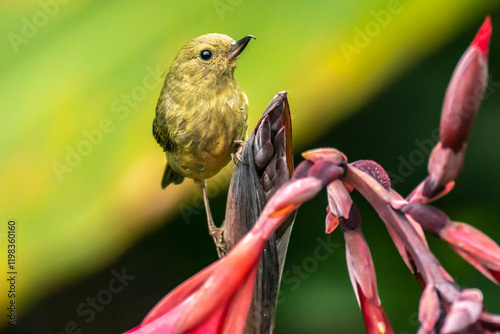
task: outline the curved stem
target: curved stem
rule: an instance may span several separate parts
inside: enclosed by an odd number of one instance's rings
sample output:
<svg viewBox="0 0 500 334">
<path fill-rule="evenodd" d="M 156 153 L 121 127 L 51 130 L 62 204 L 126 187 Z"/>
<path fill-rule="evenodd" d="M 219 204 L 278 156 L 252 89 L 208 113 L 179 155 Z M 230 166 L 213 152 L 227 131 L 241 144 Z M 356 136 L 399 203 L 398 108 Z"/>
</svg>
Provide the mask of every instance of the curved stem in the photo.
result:
<svg viewBox="0 0 500 334">
<path fill-rule="evenodd" d="M 411 256 L 415 264 L 416 269 L 422 276 L 426 284 L 432 283 L 440 293 L 444 300 L 451 302 L 457 298 L 459 294 L 458 289 L 454 287 L 453 283 L 449 281 L 443 276 L 440 263 L 432 253 L 404 215 L 391 207 L 391 201 L 398 199 L 373 178 L 355 167 L 348 165 L 345 173 L 341 178 L 352 186 L 362 194 L 373 207 L 384 222 L 388 226 L 394 231 L 403 242 L 408 252 Z"/>
</svg>

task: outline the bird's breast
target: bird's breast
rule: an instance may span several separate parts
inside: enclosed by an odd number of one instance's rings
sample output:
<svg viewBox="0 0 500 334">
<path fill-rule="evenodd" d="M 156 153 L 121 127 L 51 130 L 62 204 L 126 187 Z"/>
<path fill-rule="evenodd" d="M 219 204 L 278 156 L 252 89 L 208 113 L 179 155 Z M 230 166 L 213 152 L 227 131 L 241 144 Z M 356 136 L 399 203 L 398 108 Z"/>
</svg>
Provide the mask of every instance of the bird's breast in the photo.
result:
<svg viewBox="0 0 500 334">
<path fill-rule="evenodd" d="M 237 146 L 233 141 L 245 139 L 247 124 L 247 117 L 248 103 L 242 90 L 227 94 L 220 94 L 211 98 L 196 97 L 192 99 L 173 117 L 167 120 L 172 139 L 176 144 L 176 150 L 167 153 L 168 163 L 177 171 L 187 177 L 202 179 L 208 178 L 214 175 L 229 162 L 232 153 L 236 151 Z"/>
</svg>

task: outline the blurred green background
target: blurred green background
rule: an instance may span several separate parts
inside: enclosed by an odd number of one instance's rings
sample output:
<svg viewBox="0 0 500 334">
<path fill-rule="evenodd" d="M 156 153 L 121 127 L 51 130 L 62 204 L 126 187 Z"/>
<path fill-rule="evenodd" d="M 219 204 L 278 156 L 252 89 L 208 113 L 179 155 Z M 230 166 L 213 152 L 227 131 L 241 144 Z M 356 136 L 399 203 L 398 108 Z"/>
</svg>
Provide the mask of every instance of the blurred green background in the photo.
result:
<svg viewBox="0 0 500 334">
<path fill-rule="evenodd" d="M 492 16 L 493 32 L 490 53 L 490 85 L 470 139 L 465 167 L 452 193 L 435 203 L 454 219 L 469 222 L 500 242 L 500 172 L 500 91 L 500 4 L 497 0 L 413 1 L 249 1 L 237 0 L 193 1 L 84 1 L 42 0 L 38 2 L 9 0 L 0 3 L 1 50 L 0 57 L 0 198 L 2 218 L 1 242 L 4 246 L 7 220 L 16 220 L 18 231 L 17 327 L 7 327 L 3 312 L 0 331 L 24 333 L 66 333 L 73 322 L 84 333 L 119 333 L 136 326 L 151 307 L 166 293 L 217 258 L 208 234 L 200 194 L 192 181 L 161 191 L 160 183 L 165 157 L 151 135 L 151 123 L 164 74 L 180 47 L 192 38 L 210 32 L 226 33 L 236 39 L 251 33 L 257 37 L 240 57 L 236 77 L 250 100 L 250 129 L 276 92 L 288 90 L 297 163 L 303 150 L 321 146 L 337 147 L 351 159 L 374 159 L 391 173 L 395 189 L 405 196 L 425 176 L 428 151 L 417 143 L 428 142 L 438 125 L 441 102 L 454 67 L 488 13 Z M 363 333 L 362 319 L 347 274 L 342 234 L 324 235 L 325 194 L 300 208 L 290 244 L 278 310 L 276 333 Z M 397 333 L 416 333 L 419 288 L 399 257 L 382 224 L 362 199 L 354 196 L 364 220 L 364 231 L 374 258 L 382 302 Z M 490 311 L 500 313 L 500 291 L 439 241 L 430 237 L 431 248 L 461 286 L 481 288 Z M 230 167 L 211 183 L 212 209 L 216 220 L 222 222 Z M 92 312 L 91 299 L 105 296 L 115 272 L 130 274 L 127 285 Z M 324 262 L 314 258 L 314 250 L 328 242 L 334 251 Z M 8 300 L 2 291 L 0 307 L 5 310 Z"/>
</svg>

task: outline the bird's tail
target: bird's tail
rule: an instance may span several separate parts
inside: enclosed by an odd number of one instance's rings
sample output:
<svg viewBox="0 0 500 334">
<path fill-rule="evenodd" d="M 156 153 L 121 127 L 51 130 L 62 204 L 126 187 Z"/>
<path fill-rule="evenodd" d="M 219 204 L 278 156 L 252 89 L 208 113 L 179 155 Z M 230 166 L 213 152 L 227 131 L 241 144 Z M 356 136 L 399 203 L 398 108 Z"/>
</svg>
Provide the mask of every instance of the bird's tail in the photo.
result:
<svg viewBox="0 0 500 334">
<path fill-rule="evenodd" d="M 183 176 L 175 171 L 167 164 L 163 176 L 161 185 L 164 190 L 170 183 L 179 184 L 184 180 L 184 176 Z"/>
</svg>

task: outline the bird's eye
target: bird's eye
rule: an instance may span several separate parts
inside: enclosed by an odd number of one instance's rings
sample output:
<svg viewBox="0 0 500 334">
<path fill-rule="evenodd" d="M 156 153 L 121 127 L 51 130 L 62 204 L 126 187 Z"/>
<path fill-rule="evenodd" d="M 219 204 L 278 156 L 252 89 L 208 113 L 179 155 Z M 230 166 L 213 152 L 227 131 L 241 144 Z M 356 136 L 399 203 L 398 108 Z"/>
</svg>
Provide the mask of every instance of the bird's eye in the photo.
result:
<svg viewBox="0 0 500 334">
<path fill-rule="evenodd" d="M 212 52 L 210 50 L 206 49 L 204 50 L 202 50 L 199 55 L 202 60 L 207 61 L 211 59 L 212 57 Z"/>
</svg>

